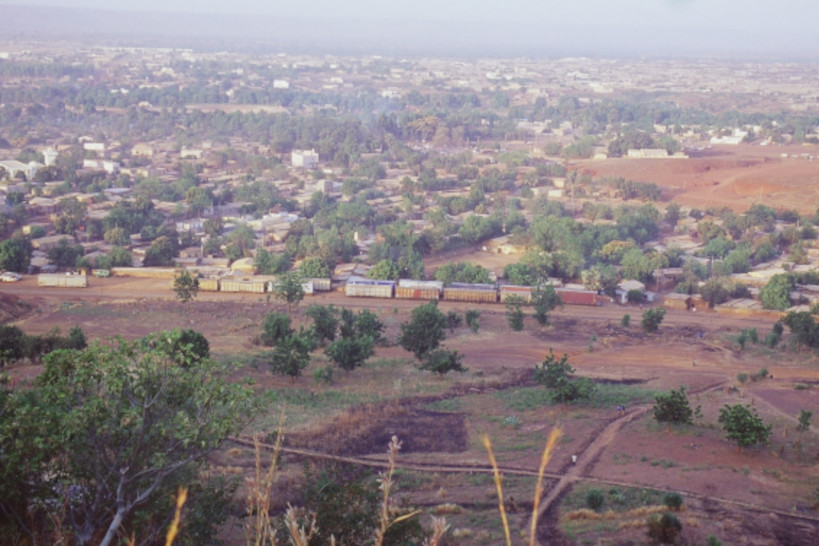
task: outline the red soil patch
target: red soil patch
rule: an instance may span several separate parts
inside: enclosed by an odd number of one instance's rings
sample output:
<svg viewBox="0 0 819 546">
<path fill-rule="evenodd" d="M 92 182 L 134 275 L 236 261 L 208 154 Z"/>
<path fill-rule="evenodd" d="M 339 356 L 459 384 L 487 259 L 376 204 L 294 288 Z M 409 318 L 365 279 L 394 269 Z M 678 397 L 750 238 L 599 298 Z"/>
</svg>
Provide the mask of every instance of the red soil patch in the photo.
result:
<svg viewBox="0 0 819 546">
<path fill-rule="evenodd" d="M 757 202 L 778 208 L 794 209 L 803 214 L 815 213 L 819 189 L 819 164 L 807 157 L 798 157 L 802 154 L 819 156 L 819 146 L 775 146 L 741 145 L 737 146 L 721 146 L 686 159 L 616 159 L 580 162 L 578 169 L 595 177 L 615 176 L 642 182 L 653 182 L 665 189 L 665 195 L 684 205 L 698 208 L 727 207 L 741 213 Z M 780 154 L 789 154 L 787 159 Z"/>
</svg>

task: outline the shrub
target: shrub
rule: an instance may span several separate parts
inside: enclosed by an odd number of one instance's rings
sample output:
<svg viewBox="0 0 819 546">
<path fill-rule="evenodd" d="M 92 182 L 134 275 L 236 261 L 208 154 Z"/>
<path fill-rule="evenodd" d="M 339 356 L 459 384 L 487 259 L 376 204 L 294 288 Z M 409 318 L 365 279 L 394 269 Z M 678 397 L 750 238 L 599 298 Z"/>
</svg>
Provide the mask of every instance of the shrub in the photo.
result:
<svg viewBox="0 0 819 546">
<path fill-rule="evenodd" d="M 327 366 L 316 369 L 313 373 L 313 378 L 314 382 L 318 384 L 329 385 L 333 384 L 334 378 L 334 368 L 331 366 Z"/>
<path fill-rule="evenodd" d="M 665 512 L 661 516 L 657 514 L 650 516 L 647 523 L 648 531 L 648 536 L 655 541 L 664 544 L 671 544 L 675 543 L 677 537 L 682 529 L 682 525 L 678 518 L 673 514 L 669 512 Z"/>
<path fill-rule="evenodd" d="M 585 498 L 586 505 L 591 509 L 597 511 L 602 507 L 605 501 L 604 494 L 600 490 L 596 489 L 591 489 L 586 493 Z"/>
<path fill-rule="evenodd" d="M 477 333 L 479 329 L 480 323 L 479 319 L 481 314 L 479 310 L 470 309 L 465 312 L 465 319 L 468 326 L 469 326 L 473 333 Z"/>
<path fill-rule="evenodd" d="M 666 493 L 663 497 L 663 504 L 667 506 L 670 510 L 678 511 L 682 507 L 683 503 L 683 498 L 680 493 L 675 492 Z"/>
<path fill-rule="evenodd" d="M 630 324 L 630 314 L 624 314 L 621 320 L 621 326 L 625 328 L 628 328 Z"/>
</svg>

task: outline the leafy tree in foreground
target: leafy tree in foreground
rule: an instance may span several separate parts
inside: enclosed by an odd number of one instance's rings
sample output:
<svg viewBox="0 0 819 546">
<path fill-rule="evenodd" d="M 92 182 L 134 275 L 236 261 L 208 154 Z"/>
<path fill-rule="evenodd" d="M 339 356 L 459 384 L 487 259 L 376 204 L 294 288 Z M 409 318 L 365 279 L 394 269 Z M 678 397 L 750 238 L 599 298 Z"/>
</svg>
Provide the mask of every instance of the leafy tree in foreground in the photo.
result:
<svg viewBox="0 0 819 546">
<path fill-rule="evenodd" d="M 696 410 L 692 410 L 685 391 L 685 387 L 680 387 L 679 390 L 672 390 L 666 394 L 660 394 L 655 397 L 655 403 L 653 408 L 655 420 L 659 422 L 682 424 L 692 424 L 694 416 L 699 414 L 700 410 L 699 405 Z"/>
<path fill-rule="evenodd" d="M 462 364 L 463 355 L 454 350 L 437 349 L 427 353 L 424 358 L 419 368 L 425 370 L 438 374 L 441 378 L 451 371 L 456 371 L 462 373 L 468 370 Z"/>
<path fill-rule="evenodd" d="M 271 312 L 266 316 L 262 326 L 262 333 L 260 337 L 262 342 L 266 346 L 275 346 L 294 331 L 290 328 L 291 322 L 289 315 L 277 312 Z"/>
<path fill-rule="evenodd" d="M 720 409 L 718 421 L 726 432 L 727 438 L 737 443 L 739 449 L 760 444 L 767 444 L 773 425 L 765 425 L 754 409 L 738 404 L 734 405 L 727 405 Z"/>
<path fill-rule="evenodd" d="M 129 342 L 119 339 L 109 346 L 94 344 L 84 351 L 58 350 L 46 356 L 45 370 L 31 390 L 9 392 L 0 402 L 0 444 L 4 446 L 0 468 L 0 525 L 28 535 L 33 529 L 19 529 L 28 522 L 39 522 L 41 529 L 53 521 L 62 521 L 62 531 L 77 544 L 115 544 L 133 533 L 142 534 L 159 506 L 174 494 L 179 486 L 196 480 L 207 455 L 218 448 L 227 436 L 238 432 L 246 424 L 255 406 L 251 388 L 226 382 L 227 366 L 204 358 L 192 366 L 175 366 L 166 352 L 149 347 L 140 340 Z"/>
<path fill-rule="evenodd" d="M 175 275 L 173 283 L 173 289 L 178 299 L 184 303 L 188 303 L 190 300 L 195 299 L 198 294 L 199 286 L 199 281 L 197 277 L 186 270 L 181 270 Z"/>
<path fill-rule="evenodd" d="M 658 331 L 659 327 L 663 320 L 666 313 L 665 307 L 656 307 L 645 311 L 642 315 L 641 323 L 643 330 L 647 333 L 654 333 Z"/>
<path fill-rule="evenodd" d="M 432 300 L 428 303 L 420 305 L 412 310 L 410 322 L 401 323 L 401 332 L 398 342 L 403 348 L 414 353 L 415 357 L 420 360 L 430 351 L 436 349 L 445 337 L 445 330 L 447 323 L 446 316 L 438 309 L 437 301 Z"/>
<path fill-rule="evenodd" d="M 368 358 L 374 354 L 374 343 L 372 337 L 368 336 L 358 336 L 356 337 L 342 337 L 334 341 L 325 349 L 325 353 L 342 369 L 346 371 L 351 371 L 356 368 L 361 366 Z"/>
<path fill-rule="evenodd" d="M 382 333 L 385 329 L 385 325 L 381 321 L 375 313 L 367 309 L 363 309 L 356 314 L 354 320 L 354 329 L 358 336 L 367 336 L 372 338 L 374 343 L 379 343 L 383 338 Z"/>
<path fill-rule="evenodd" d="M 323 345 L 325 341 L 331 342 L 335 340 L 339 322 L 338 317 L 338 311 L 333 305 L 323 306 L 316 304 L 310 304 L 304 313 L 313 320 L 313 331 L 315 335 L 317 343 Z"/>
<path fill-rule="evenodd" d="M 289 376 L 294 384 L 296 378 L 300 376 L 309 363 L 310 359 L 309 353 L 312 348 L 312 343 L 309 335 L 303 331 L 298 333 L 291 331 L 276 344 L 270 356 L 269 366 L 274 373 Z"/>
</svg>

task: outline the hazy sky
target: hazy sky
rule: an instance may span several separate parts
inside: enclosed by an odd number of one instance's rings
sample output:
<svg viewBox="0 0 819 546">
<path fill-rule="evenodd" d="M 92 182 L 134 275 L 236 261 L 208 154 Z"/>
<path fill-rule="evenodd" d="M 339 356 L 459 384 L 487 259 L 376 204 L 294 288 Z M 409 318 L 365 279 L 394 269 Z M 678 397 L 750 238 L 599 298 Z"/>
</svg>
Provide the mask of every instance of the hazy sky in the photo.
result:
<svg viewBox="0 0 819 546">
<path fill-rule="evenodd" d="M 552 21 L 585 20 L 594 24 L 602 23 L 703 28 L 722 28 L 763 31 L 770 28 L 807 30 L 816 27 L 816 17 L 819 13 L 819 3 L 814 0 L 573 0 L 401 0 L 309 0 L 302 2 L 287 0 L 0 0 L 4 4 L 45 5 L 151 11 L 171 11 L 209 13 L 232 13 L 341 18 L 402 18 L 444 20 L 474 20 L 530 23 L 537 19 L 547 25 Z"/>
<path fill-rule="evenodd" d="M 42 5 L 136 11 L 279 16 L 309 19 L 321 18 L 326 22 L 290 28 L 295 36 L 323 37 L 346 32 L 344 41 L 384 45 L 390 42 L 426 46 L 441 44 L 440 51 L 450 51 L 459 46 L 465 49 L 519 49 L 563 46 L 563 53 L 614 54 L 618 51 L 639 54 L 664 54 L 709 53 L 757 58 L 772 56 L 815 58 L 818 54 L 819 36 L 819 0 L 438 0 L 45 0 L 0 0 L 0 5 Z M 361 23 L 365 19 L 392 20 L 392 25 L 376 25 Z M 266 29 L 261 18 L 253 23 Z M 337 23 L 346 19 L 351 20 L 346 26 Z"/>
</svg>

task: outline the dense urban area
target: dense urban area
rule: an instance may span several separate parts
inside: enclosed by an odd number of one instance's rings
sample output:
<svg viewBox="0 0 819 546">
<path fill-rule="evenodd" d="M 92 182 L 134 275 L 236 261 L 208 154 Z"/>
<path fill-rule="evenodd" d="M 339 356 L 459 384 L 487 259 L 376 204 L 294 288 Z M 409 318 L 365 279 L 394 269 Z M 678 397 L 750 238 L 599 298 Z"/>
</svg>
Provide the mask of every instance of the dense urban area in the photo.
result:
<svg viewBox="0 0 819 546">
<path fill-rule="evenodd" d="M 807 544 L 819 531 L 819 437 L 810 420 L 818 407 L 819 261 L 819 65 L 718 60 L 478 59 L 203 52 L 192 49 L 9 41 L 0 46 L 0 378 L 0 544 L 240 544 L 434 544 L 566 543 Z"/>
</svg>

